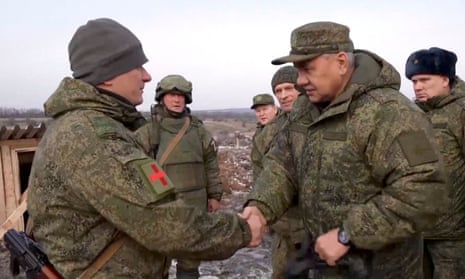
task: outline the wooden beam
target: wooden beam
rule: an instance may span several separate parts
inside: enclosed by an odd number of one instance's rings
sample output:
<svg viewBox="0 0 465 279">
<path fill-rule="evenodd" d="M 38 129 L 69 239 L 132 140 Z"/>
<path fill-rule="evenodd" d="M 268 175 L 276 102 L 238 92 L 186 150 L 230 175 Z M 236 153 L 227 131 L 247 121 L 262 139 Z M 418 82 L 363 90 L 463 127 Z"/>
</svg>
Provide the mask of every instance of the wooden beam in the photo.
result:
<svg viewBox="0 0 465 279">
<path fill-rule="evenodd" d="M 3 157 L 1 153 L 2 152 L 2 148 L 0 146 L 0 223 L 1 223 L 7 218 L 6 207 L 6 199 L 5 195 L 6 193 L 6 189 L 4 181 L 2 157 Z M 1 145 L 1 141 L 0 143 Z"/>
</svg>

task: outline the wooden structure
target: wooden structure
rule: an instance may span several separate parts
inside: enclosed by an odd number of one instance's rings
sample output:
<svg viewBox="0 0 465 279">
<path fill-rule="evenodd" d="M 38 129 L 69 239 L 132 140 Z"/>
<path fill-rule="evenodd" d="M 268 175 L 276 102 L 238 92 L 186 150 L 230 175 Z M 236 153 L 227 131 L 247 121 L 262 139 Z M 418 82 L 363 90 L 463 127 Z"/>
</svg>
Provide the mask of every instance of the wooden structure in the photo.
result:
<svg viewBox="0 0 465 279">
<path fill-rule="evenodd" d="M 19 205 L 22 198 L 22 195 L 27 188 L 28 178 L 30 173 L 33 157 L 38 144 L 45 131 L 45 124 L 42 123 L 36 126 L 28 125 L 30 126 L 21 127 L 18 125 L 12 127 L 0 126 L 0 224 L 2 224 L 15 210 Z M 14 221 L 14 227 L 19 230 L 24 230 L 24 218 L 20 218 Z"/>
</svg>

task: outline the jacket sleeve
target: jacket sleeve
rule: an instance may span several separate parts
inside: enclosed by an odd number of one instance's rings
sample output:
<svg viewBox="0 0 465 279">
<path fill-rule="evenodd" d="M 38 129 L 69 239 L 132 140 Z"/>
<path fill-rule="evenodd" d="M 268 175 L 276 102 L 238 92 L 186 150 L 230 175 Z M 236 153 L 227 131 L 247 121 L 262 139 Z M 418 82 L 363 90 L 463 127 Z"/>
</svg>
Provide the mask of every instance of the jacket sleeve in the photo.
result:
<svg viewBox="0 0 465 279">
<path fill-rule="evenodd" d="M 223 192 L 223 186 L 220 177 L 220 172 L 218 162 L 218 154 L 217 145 L 211 134 L 207 131 L 203 125 L 200 128 L 203 150 L 203 157 L 206 177 L 207 179 L 207 195 L 208 199 L 212 199 L 221 200 Z"/>
<path fill-rule="evenodd" d="M 256 180 L 262 171 L 263 170 L 262 159 L 263 161 L 263 156 L 260 152 L 258 147 L 257 144 L 256 138 L 257 134 L 255 134 L 252 140 L 252 147 L 250 156 L 251 160 L 252 168 L 252 181 L 254 184 Z"/>
<path fill-rule="evenodd" d="M 155 186 L 162 187 L 174 187 L 158 166 L 155 161 L 142 152 L 134 143 L 123 136 L 113 135 L 105 135 L 96 140 L 82 155 L 70 178 L 74 192 L 85 199 L 96 211 L 117 228 L 148 249 L 168 256 L 208 260 L 229 258 L 237 250 L 249 244 L 251 238 L 250 231 L 247 223 L 235 214 L 217 213 L 205 213 L 198 209 L 189 207 L 173 202 L 166 202 L 155 195 L 154 190 Z M 144 170 L 142 166 L 151 166 L 153 170 L 149 168 Z"/>
<path fill-rule="evenodd" d="M 372 177 L 381 187 L 380 192 L 365 203 L 353 206 L 347 215 L 344 225 L 356 247 L 373 250 L 403 240 L 432 227 L 446 208 L 447 198 L 449 189 L 446 183 L 443 163 L 434 139 L 431 124 L 423 113 L 408 107 L 393 103 L 383 104 L 381 109 L 377 112 L 375 123 L 372 133 L 365 139 L 355 139 L 359 142 L 363 141 L 365 146 L 361 148 L 368 164 L 372 170 Z"/>
<path fill-rule="evenodd" d="M 270 150 L 265 156 L 263 162 L 264 169 L 256 180 L 248 197 L 247 205 L 255 205 L 261 210 L 267 220 L 267 224 L 272 224 L 277 221 L 291 205 L 294 196 L 297 192 L 295 188 L 296 183 L 294 179 L 295 177 L 293 162 L 291 155 L 291 150 L 289 140 L 289 129 L 282 129 L 277 135 L 275 141 Z"/>
</svg>

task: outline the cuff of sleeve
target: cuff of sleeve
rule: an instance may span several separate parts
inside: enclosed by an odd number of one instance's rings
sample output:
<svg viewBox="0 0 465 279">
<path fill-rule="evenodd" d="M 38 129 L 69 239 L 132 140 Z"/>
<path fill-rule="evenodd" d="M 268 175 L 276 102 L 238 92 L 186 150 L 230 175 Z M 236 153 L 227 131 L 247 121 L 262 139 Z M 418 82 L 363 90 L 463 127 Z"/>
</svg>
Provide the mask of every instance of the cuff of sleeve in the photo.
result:
<svg viewBox="0 0 465 279">
<path fill-rule="evenodd" d="M 252 239 L 252 234 L 249 226 L 247 222 L 239 217 L 238 215 L 237 217 L 239 220 L 240 227 L 242 231 L 243 247 L 247 247 L 250 243 Z"/>
<path fill-rule="evenodd" d="M 260 201 L 256 200 L 249 200 L 245 203 L 244 207 L 249 206 L 254 206 L 258 208 L 264 216 L 266 220 L 267 224 L 271 224 L 275 222 L 275 216 L 272 211 L 270 207 Z"/>
<path fill-rule="evenodd" d="M 342 227 L 347 234 L 348 234 L 350 241 L 351 245 L 355 247 L 357 247 L 357 240 L 353 233 L 353 231 L 351 227 L 349 222 L 345 221 L 344 220 Z"/>
<path fill-rule="evenodd" d="M 210 194 L 206 197 L 209 199 L 214 199 L 218 201 L 221 201 L 222 195 L 221 193 L 213 193 L 215 194 Z"/>
</svg>

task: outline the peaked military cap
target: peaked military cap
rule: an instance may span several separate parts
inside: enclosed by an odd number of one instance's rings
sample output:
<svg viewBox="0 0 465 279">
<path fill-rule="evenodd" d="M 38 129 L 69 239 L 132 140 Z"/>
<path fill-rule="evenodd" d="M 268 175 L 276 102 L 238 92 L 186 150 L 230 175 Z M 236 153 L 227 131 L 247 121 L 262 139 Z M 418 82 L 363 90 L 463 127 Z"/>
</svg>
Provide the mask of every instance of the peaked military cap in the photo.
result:
<svg viewBox="0 0 465 279">
<path fill-rule="evenodd" d="M 332 22 L 314 22 L 299 27 L 293 30 L 291 34 L 291 50 L 289 55 L 272 60 L 272 65 L 278 65 L 290 62 L 300 62 L 310 60 L 320 55 L 327 53 L 336 53 L 340 51 L 351 52 L 355 49 L 349 35 L 350 29 L 344 25 Z"/>
<path fill-rule="evenodd" d="M 419 50 L 411 54 L 408 58 L 406 64 L 406 68 L 405 73 L 407 78 L 410 79 L 415 75 L 420 74 L 429 74 L 445 76 L 451 79 L 455 79 L 455 67 L 457 60 L 456 54 L 450 51 L 435 47 L 431 47 L 433 48 Z"/>
<path fill-rule="evenodd" d="M 251 109 L 255 109 L 256 106 L 261 105 L 270 105 L 268 104 L 274 105 L 274 99 L 272 95 L 266 93 L 264 94 L 259 94 L 253 97 L 253 104 L 251 107 Z"/>
</svg>

